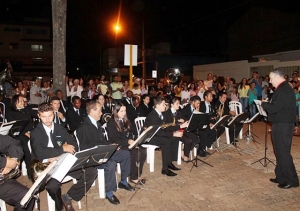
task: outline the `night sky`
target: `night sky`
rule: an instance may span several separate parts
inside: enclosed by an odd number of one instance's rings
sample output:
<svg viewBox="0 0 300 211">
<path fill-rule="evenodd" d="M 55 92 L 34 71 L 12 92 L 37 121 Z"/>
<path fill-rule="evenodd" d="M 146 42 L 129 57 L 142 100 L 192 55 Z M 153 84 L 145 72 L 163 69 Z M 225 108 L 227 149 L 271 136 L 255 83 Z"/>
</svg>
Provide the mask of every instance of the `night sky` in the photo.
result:
<svg viewBox="0 0 300 211">
<path fill-rule="evenodd" d="M 291 12 L 299 12 L 300 5 L 300 1 L 292 0 L 266 0 L 262 1 L 254 0 L 186 0 L 184 1 L 156 0 L 69 0 L 67 11 L 67 68 L 73 68 L 76 66 L 82 66 L 92 70 L 99 65 L 100 49 L 104 50 L 104 48 L 122 46 L 129 43 L 141 45 L 142 41 L 142 24 L 144 21 L 145 39 L 146 48 L 150 48 L 152 44 L 159 42 L 171 42 L 172 48 L 172 53 L 178 55 L 199 55 L 216 56 L 221 52 L 220 36 L 225 33 L 229 26 L 234 22 L 249 8 L 254 5 L 261 5 Z M 0 21 L 5 22 L 11 20 L 20 21 L 25 17 L 42 17 L 51 18 L 51 0 L 1 0 L 0 7 Z M 122 27 L 122 32 L 117 37 L 113 30 L 113 26 L 118 17 L 120 13 L 120 23 Z"/>
</svg>

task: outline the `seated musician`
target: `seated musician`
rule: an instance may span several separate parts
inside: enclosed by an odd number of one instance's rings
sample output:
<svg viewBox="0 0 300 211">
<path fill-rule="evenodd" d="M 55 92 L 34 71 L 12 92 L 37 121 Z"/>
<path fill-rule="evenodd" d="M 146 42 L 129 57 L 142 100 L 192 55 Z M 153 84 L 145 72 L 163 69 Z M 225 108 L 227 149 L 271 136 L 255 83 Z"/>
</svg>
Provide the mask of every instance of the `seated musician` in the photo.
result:
<svg viewBox="0 0 300 211">
<path fill-rule="evenodd" d="M 33 110 L 29 107 L 28 106 L 24 106 L 25 102 L 24 101 L 24 97 L 20 95 L 14 95 L 12 98 L 11 102 L 11 106 L 9 111 L 6 115 L 6 118 L 8 122 L 14 121 L 17 120 L 28 120 L 28 124 L 24 127 L 23 131 L 20 131 L 20 134 L 15 137 L 16 140 L 19 140 L 24 151 L 24 155 L 23 159 L 24 159 L 26 165 L 28 178 L 31 179 L 31 173 L 30 169 L 31 159 L 31 154 L 28 147 L 28 143 L 30 136 L 30 132 L 33 128 L 33 118 L 37 118 L 37 111 Z"/>
<path fill-rule="evenodd" d="M 50 98 L 49 102 L 53 109 L 54 113 L 54 123 L 60 124 L 63 127 L 65 127 L 66 123 L 66 115 L 65 111 L 61 107 L 60 99 L 56 96 L 54 96 Z"/>
<path fill-rule="evenodd" d="M 178 168 L 171 162 L 177 160 L 177 156 L 179 139 L 183 136 L 183 132 L 176 131 L 178 130 L 171 131 L 161 128 L 152 138 L 149 143 L 155 145 L 160 146 L 162 151 L 162 174 L 169 176 L 176 176 L 177 174 L 172 171 L 180 170 L 180 168 Z M 153 98 L 154 102 L 154 108 L 146 118 L 144 125 L 144 127 L 148 127 L 154 125 L 162 125 L 164 122 L 164 118 L 162 113 L 165 111 L 166 104 L 163 96 L 157 96 Z M 186 123 L 180 125 L 180 128 L 184 128 L 188 125 Z"/>
<path fill-rule="evenodd" d="M 104 136 L 104 130 L 99 122 L 102 113 L 101 108 L 102 110 L 101 103 L 91 100 L 86 107 L 88 116 L 84 120 L 82 124 L 78 127 L 77 132 L 77 137 L 79 141 L 81 150 L 91 148 L 97 145 L 102 145 L 115 144 L 113 140 L 107 140 Z M 116 169 L 116 164 L 120 162 L 121 170 L 121 180 L 118 184 L 118 187 L 124 189 L 128 191 L 134 191 L 134 188 L 127 182 L 127 178 L 130 174 L 130 154 L 128 150 L 121 150 L 118 148 L 107 162 L 97 167 L 105 170 L 105 175 L 106 197 L 109 202 L 116 205 L 120 203 L 119 199 L 112 193 L 117 190 L 117 186 L 115 173 Z"/>
<path fill-rule="evenodd" d="M 212 143 L 216 140 L 216 137 L 215 132 L 209 129 L 209 126 L 208 126 L 204 129 L 200 129 L 196 131 L 192 131 L 189 133 L 193 133 L 198 135 L 200 140 L 199 145 L 198 151 L 198 155 L 202 157 L 206 157 L 209 153 L 208 151 L 207 153 L 206 147 L 211 147 Z M 194 96 L 190 98 L 190 103 L 185 106 L 181 111 L 185 119 L 186 120 L 190 119 L 191 116 L 194 111 L 196 112 L 200 112 L 201 107 L 200 106 L 201 98 L 197 95 Z"/>
<path fill-rule="evenodd" d="M 165 123 L 173 123 L 174 125 L 167 128 L 168 130 L 172 130 L 175 131 L 180 129 L 180 123 L 184 123 L 184 118 L 185 117 L 181 116 L 181 112 L 178 112 L 178 111 L 180 107 L 180 103 L 179 98 L 175 97 L 170 100 L 170 107 L 167 111 L 163 113 Z M 184 144 L 184 150 L 181 157 L 183 162 L 188 162 L 189 158 L 189 154 L 190 152 L 193 148 L 199 141 L 197 135 L 193 133 L 188 133 L 185 131 L 180 139 Z"/>
<path fill-rule="evenodd" d="M 70 131 L 73 133 L 83 121 L 86 117 L 87 116 L 86 111 L 86 110 L 81 108 L 81 102 L 80 97 L 76 96 L 75 95 L 72 99 L 72 104 L 69 109 L 68 109 L 66 114 L 67 118 L 67 121 L 69 125 Z"/>
<path fill-rule="evenodd" d="M 41 121 L 31 133 L 31 145 L 33 154 L 38 160 L 42 161 L 46 160 L 50 162 L 56 159 L 56 158 L 64 153 L 69 153 L 74 154 L 78 149 L 77 143 L 74 138 L 62 126 L 58 124 L 53 122 L 54 116 L 53 108 L 48 103 L 41 103 L 38 108 L 38 114 Z M 76 184 L 71 187 L 65 195 L 61 195 L 61 183 L 53 178 L 48 181 L 46 185 L 46 189 L 51 197 L 55 202 L 56 210 L 62 210 L 64 205 L 65 210 L 74 210 L 71 202 L 73 198 L 73 200 L 77 201 L 81 200 L 86 193 L 85 190 L 89 190 L 89 189 L 97 176 L 97 170 L 93 167 L 85 168 L 85 174 L 81 169 L 66 174 L 78 180 Z"/>
<path fill-rule="evenodd" d="M 150 96 L 146 94 L 143 94 L 141 97 L 141 101 L 139 107 L 140 113 L 140 117 L 147 117 L 148 115 L 153 109 L 151 106 L 150 104 L 149 106 L 150 100 Z"/>
<path fill-rule="evenodd" d="M 66 112 L 69 106 L 67 102 L 68 101 L 63 100 L 63 94 L 62 90 L 58 89 L 56 91 L 55 89 L 54 95 L 58 97 L 60 100 L 60 107 L 64 110 L 62 111 Z"/>
<path fill-rule="evenodd" d="M 218 112 L 217 116 L 229 115 L 233 117 L 237 114 L 235 112 L 230 110 L 229 106 L 229 102 L 227 100 L 227 93 L 225 92 L 220 92 L 219 94 L 219 98 L 215 103 L 214 107 L 217 112 Z M 237 137 L 241 130 L 243 126 L 243 124 L 241 123 L 236 123 L 234 128 L 234 125 L 229 126 L 229 131 L 230 143 L 234 144 L 239 141 L 235 139 Z M 225 130 L 225 128 L 220 128 L 217 133 L 218 138 Z M 235 135 L 234 133 L 235 130 Z"/>
<path fill-rule="evenodd" d="M 108 139 L 120 146 L 121 150 L 128 150 L 128 146 L 134 142 L 133 138 L 134 128 L 131 122 L 127 117 L 126 110 L 126 106 L 120 103 L 116 103 L 115 107 L 113 109 L 113 114 L 107 125 Z M 136 184 L 141 183 L 145 184 L 145 180 L 140 177 L 142 175 L 142 171 L 146 158 L 147 154 L 146 153 L 146 149 L 140 146 L 130 151 L 131 159 L 130 181 Z M 137 167 L 137 163 L 139 163 L 139 168 Z"/>
<path fill-rule="evenodd" d="M 9 179 L 9 173 L 19 165 L 21 160 L 23 156 L 23 150 L 21 146 L 19 141 L 14 139 L 9 136 L 0 135 L 0 154 L 3 155 L 5 154 L 7 156 L 0 156 L 0 174 L 7 178 L 7 179 L 0 180 L 0 198 L 8 204 L 14 207 L 14 211 L 20 211 L 24 210 L 32 211 L 34 207 L 34 200 L 31 200 L 27 206 L 27 208 L 22 208 L 20 204 L 21 201 L 29 189 L 25 186 L 21 184 L 15 179 Z"/>
<path fill-rule="evenodd" d="M 110 108 L 108 107 L 106 102 L 105 101 L 105 96 L 103 94 L 99 94 L 97 100 L 97 102 L 99 102 L 102 108 L 102 113 L 105 114 L 112 114 L 112 112 Z M 103 119 L 103 117 L 104 115 L 101 115 L 100 123 L 103 124 L 107 122 Z"/>
</svg>

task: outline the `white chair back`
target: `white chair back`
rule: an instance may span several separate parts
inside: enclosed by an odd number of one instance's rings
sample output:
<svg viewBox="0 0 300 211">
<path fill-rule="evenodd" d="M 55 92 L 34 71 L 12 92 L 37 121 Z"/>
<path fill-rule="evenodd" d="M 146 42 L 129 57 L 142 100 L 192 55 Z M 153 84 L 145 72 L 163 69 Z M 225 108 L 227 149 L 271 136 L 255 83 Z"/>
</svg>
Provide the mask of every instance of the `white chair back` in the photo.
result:
<svg viewBox="0 0 300 211">
<path fill-rule="evenodd" d="M 229 108 L 230 110 L 236 112 L 234 113 L 238 114 L 242 113 L 242 104 L 240 102 L 236 101 L 230 101 L 229 104 Z"/>
<path fill-rule="evenodd" d="M 145 121 L 146 117 L 139 117 L 134 120 L 135 122 L 135 124 L 137 129 L 138 137 L 140 136 L 140 133 Z"/>
<path fill-rule="evenodd" d="M 104 130 L 104 135 L 108 142 L 108 136 L 107 131 L 106 127 L 107 129 L 107 123 L 104 123 L 102 126 L 102 127 Z"/>
<path fill-rule="evenodd" d="M 0 102 L 0 118 L 1 116 L 0 121 L 1 119 L 0 123 L 5 123 L 6 122 L 5 119 L 5 104 L 2 102 Z"/>
<path fill-rule="evenodd" d="M 7 135 L 12 127 L 13 125 L 16 121 L 12 121 L 7 123 L 2 123 L 2 125 L 0 127 L 0 134 L 5 135 Z"/>
</svg>

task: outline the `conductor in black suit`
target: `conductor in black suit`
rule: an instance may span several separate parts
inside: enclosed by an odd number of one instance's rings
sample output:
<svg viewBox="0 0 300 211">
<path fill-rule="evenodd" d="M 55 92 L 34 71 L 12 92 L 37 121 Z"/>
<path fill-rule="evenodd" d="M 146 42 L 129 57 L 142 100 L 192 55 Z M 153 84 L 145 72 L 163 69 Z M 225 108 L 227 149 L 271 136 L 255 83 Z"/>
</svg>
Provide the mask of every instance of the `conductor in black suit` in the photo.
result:
<svg viewBox="0 0 300 211">
<path fill-rule="evenodd" d="M 176 176 L 177 174 L 170 170 L 181 170 L 172 164 L 172 161 L 177 160 L 177 156 L 179 139 L 183 136 L 183 132 L 175 131 L 172 132 L 165 129 L 161 128 L 152 138 L 149 143 L 155 145 L 160 146 L 162 150 L 162 174 L 169 176 Z M 148 127 L 154 125 L 162 125 L 164 122 L 164 118 L 162 113 L 165 112 L 166 105 L 165 100 L 162 96 L 157 96 L 153 99 L 154 104 L 154 108 L 151 113 L 147 116 L 145 120 L 144 127 Z M 180 125 L 180 127 L 186 127 L 188 123 Z"/>
<path fill-rule="evenodd" d="M 74 132 L 77 128 L 83 121 L 87 115 L 85 110 L 81 108 L 81 101 L 79 97 L 78 96 L 74 96 L 72 99 L 72 107 L 68 109 L 67 114 L 66 113 L 68 123 L 71 131 Z"/>
</svg>

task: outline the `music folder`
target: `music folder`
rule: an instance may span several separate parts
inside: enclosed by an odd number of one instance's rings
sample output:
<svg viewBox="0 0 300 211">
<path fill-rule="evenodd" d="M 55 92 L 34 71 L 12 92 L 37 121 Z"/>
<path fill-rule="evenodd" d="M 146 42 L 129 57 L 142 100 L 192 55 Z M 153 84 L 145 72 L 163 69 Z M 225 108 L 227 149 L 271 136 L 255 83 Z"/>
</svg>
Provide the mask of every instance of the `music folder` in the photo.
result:
<svg viewBox="0 0 300 211">
<path fill-rule="evenodd" d="M 223 115 L 223 116 L 219 118 L 219 120 L 210 128 L 213 130 L 222 126 L 224 126 L 225 122 L 226 124 L 230 118 L 230 116 L 228 115 Z"/>
<path fill-rule="evenodd" d="M 10 130 L 10 136 L 15 137 L 19 136 L 25 128 L 29 122 L 29 120 L 25 120 L 27 119 L 23 120 L 16 120 L 11 129 Z"/>
<path fill-rule="evenodd" d="M 74 155 L 77 159 L 73 166 L 70 168 L 69 172 L 70 172 L 84 168 L 89 167 L 100 165 L 107 162 L 110 157 L 112 156 L 116 149 L 117 149 L 118 145 L 97 145 L 95 147 L 80 151 L 75 153 Z"/>
<path fill-rule="evenodd" d="M 195 112 L 193 112 L 189 120 L 189 123 L 187 128 L 186 129 L 187 132 L 192 131 L 201 130 L 206 128 L 210 123 L 211 114 L 207 113 Z"/>
<path fill-rule="evenodd" d="M 261 100 L 254 100 L 255 103 L 260 115 L 264 116 L 265 117 L 269 116 L 267 114 L 267 113 L 261 105 Z"/>
<path fill-rule="evenodd" d="M 249 119 L 249 113 L 242 113 L 237 115 L 228 123 L 228 127 L 229 126 L 236 123 L 243 123 L 245 122 L 248 117 Z"/>
<path fill-rule="evenodd" d="M 135 148 L 135 147 L 150 141 L 152 138 L 157 132 L 160 128 L 161 127 L 157 125 L 153 125 L 148 127 L 147 127 L 135 141 L 129 146 L 128 145 L 129 150 L 131 150 Z"/>
</svg>

